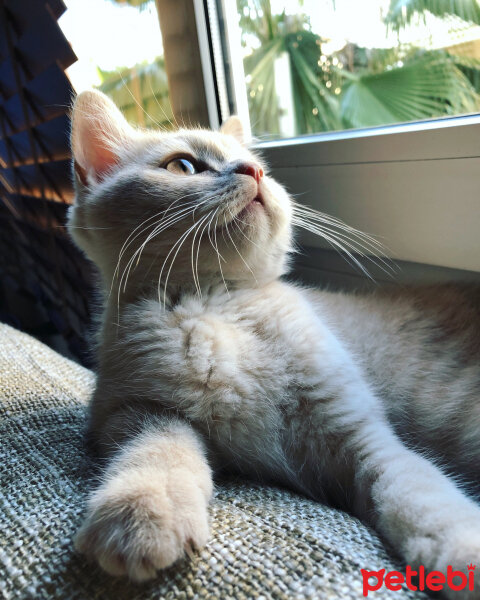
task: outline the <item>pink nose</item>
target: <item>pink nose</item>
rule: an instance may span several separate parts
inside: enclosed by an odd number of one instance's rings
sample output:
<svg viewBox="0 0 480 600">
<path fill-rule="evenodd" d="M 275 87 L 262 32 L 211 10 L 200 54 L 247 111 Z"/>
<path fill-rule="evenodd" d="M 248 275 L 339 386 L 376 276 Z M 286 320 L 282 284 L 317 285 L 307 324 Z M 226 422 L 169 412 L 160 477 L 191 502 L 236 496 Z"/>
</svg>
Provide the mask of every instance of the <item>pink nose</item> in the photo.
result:
<svg viewBox="0 0 480 600">
<path fill-rule="evenodd" d="M 259 183 L 264 174 L 263 169 L 257 165 L 253 163 L 246 162 L 242 162 L 237 165 L 235 169 L 236 173 L 250 176 L 254 178 L 258 184 Z"/>
</svg>

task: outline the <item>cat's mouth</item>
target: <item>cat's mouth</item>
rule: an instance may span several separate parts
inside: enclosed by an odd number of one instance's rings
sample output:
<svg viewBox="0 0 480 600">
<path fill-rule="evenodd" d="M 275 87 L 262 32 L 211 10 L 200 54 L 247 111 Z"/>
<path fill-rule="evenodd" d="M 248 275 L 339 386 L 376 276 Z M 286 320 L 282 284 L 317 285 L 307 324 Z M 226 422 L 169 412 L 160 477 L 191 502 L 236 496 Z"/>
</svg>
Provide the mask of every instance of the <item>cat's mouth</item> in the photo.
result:
<svg viewBox="0 0 480 600">
<path fill-rule="evenodd" d="M 259 191 L 256 196 L 251 200 L 237 213 L 237 216 L 240 220 L 242 217 L 245 217 L 254 211 L 259 208 L 264 208 L 265 204 L 262 194 Z"/>
</svg>

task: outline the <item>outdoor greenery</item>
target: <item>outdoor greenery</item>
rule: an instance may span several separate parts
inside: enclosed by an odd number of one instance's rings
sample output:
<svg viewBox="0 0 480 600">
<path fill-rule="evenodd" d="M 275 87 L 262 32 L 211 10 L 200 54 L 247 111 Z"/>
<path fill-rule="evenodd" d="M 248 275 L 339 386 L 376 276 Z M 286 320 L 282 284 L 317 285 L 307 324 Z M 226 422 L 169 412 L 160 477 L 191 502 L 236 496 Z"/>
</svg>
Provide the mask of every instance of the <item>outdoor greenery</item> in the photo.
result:
<svg viewBox="0 0 480 600">
<path fill-rule="evenodd" d="M 136 65 L 130 68 L 120 68 L 110 72 L 99 69 L 101 83 L 99 89 L 112 98 L 126 116 L 127 120 L 143 127 L 161 127 L 169 128 L 174 120 L 168 96 L 168 84 L 163 57 L 158 57 L 151 63 L 147 62 Z"/>
<path fill-rule="evenodd" d="M 410 23 L 413 17 L 418 14 L 424 15 L 427 11 L 436 16 L 441 18 L 450 17 L 457 17 L 466 23 L 480 24 L 480 6 L 478 0 L 391 0 L 390 7 L 386 20 L 387 24 L 399 29 Z"/>
<path fill-rule="evenodd" d="M 480 60 L 455 53 L 455 49 L 427 50 L 410 46 L 398 46 L 388 49 L 362 48 L 350 43 L 334 54 L 323 51 L 325 39 L 312 31 L 308 16 L 301 13 L 302 0 L 298 0 L 299 13 L 295 15 L 273 14 L 270 0 L 236 0 L 244 47 L 253 49 L 244 59 L 251 122 L 254 133 L 260 137 L 281 135 L 282 108 L 279 104 L 275 82 L 275 64 L 278 59 L 287 55 L 291 78 L 295 134 L 351 128 L 357 128 L 457 114 L 480 111 Z M 167 127 L 172 118 L 163 59 L 159 58 L 152 64 L 143 64 L 102 75 L 103 82 L 100 88 L 111 96 L 133 121 L 148 127 L 158 122 Z M 417 18 L 429 13 L 452 22 L 452 26 L 480 25 L 480 0 L 391 0 L 384 27 L 398 32 Z M 143 8 L 154 0 L 107 0 L 111 2 Z"/>
<path fill-rule="evenodd" d="M 456 55 L 447 50 L 430 51 L 412 47 L 395 47 L 390 49 L 360 48 L 349 43 L 341 50 L 332 54 L 322 53 L 322 45 L 326 40 L 311 31 L 307 15 L 272 14 L 270 0 L 237 0 L 244 46 L 258 46 L 244 59 L 252 128 L 258 136 L 279 135 L 280 131 L 280 110 L 273 77 L 275 62 L 284 52 L 288 54 L 291 73 L 295 126 L 296 134 L 347 128 L 356 128 L 456 114 L 480 111 L 480 61 Z M 398 31 L 410 23 L 414 15 L 425 15 L 426 11 L 443 18 L 455 19 L 464 25 L 480 23 L 480 8 L 477 0 L 392 0 L 384 25 Z"/>
</svg>

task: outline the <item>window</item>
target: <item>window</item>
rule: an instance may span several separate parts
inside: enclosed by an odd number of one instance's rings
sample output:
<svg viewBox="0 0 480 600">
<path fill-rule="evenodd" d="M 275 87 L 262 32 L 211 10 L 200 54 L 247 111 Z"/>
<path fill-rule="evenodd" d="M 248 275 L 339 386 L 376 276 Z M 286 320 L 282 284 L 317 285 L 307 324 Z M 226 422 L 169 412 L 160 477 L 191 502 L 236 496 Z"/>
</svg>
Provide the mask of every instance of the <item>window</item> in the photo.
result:
<svg viewBox="0 0 480 600">
<path fill-rule="evenodd" d="M 67 10 L 60 20 L 60 25 L 66 37 L 70 42 L 79 59 L 67 72 L 75 89 L 80 91 L 94 87 L 106 93 L 121 109 L 129 121 L 142 127 L 170 127 L 173 117 L 168 94 L 168 84 L 158 17 L 154 2 L 133 0 L 65 0 Z"/>
<path fill-rule="evenodd" d="M 375 126 L 438 117 L 474 113 L 480 110 L 480 6 L 474 1 L 457 2 L 378 0 L 363 2 L 356 0 L 236 0 L 236 20 L 240 29 L 241 44 L 236 47 L 230 44 L 230 53 L 241 55 L 251 124 L 253 134 L 261 139 L 293 137 L 301 134 Z M 225 10 L 235 11 L 234 3 L 224 2 Z"/>
<path fill-rule="evenodd" d="M 479 135 L 480 5 L 477 0 L 439 2 L 435 0 L 335 0 L 287 1 L 278 0 L 216 1 L 217 16 L 209 3 L 209 19 L 219 19 L 227 84 L 230 94 L 230 108 L 250 122 L 257 149 L 263 153 L 272 168 L 273 175 L 303 203 L 330 214 L 380 239 L 388 247 L 387 253 L 403 267 L 396 280 L 430 280 L 478 277 L 472 273 L 480 271 Z M 358 277 L 318 238 L 302 233 L 299 239 L 305 251 L 299 258 L 300 267 L 326 282 L 353 276 Z"/>
<path fill-rule="evenodd" d="M 480 140 L 480 5 L 478 0 L 302 0 L 67 0 L 68 10 L 61 25 L 91 75 L 90 84 L 72 69 L 71 76 L 75 86 L 102 85 L 132 120 L 148 127 L 157 122 L 168 127 L 173 115 L 180 121 L 215 127 L 231 113 L 237 113 L 254 134 L 255 145 L 270 164 L 273 174 L 301 202 L 330 214 L 380 239 L 403 268 L 397 279 L 433 280 L 456 277 L 467 278 L 480 271 L 480 204 L 479 200 Z M 355 276 L 321 240 L 304 234 L 299 240 L 305 251 L 300 257 L 298 267 L 329 283 Z M 158 26 L 156 10 L 160 19 L 165 61 Z M 168 88 L 160 69 L 168 74 Z"/>
</svg>

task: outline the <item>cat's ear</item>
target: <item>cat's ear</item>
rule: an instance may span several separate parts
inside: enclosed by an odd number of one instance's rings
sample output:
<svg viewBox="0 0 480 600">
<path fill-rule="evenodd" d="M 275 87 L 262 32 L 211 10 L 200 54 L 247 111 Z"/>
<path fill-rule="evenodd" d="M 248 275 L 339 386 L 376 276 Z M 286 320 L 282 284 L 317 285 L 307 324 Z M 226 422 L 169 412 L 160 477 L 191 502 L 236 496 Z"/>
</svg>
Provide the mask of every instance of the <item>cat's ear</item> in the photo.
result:
<svg viewBox="0 0 480 600">
<path fill-rule="evenodd" d="M 220 129 L 221 133 L 230 135 L 237 139 L 241 144 L 245 144 L 245 133 L 244 128 L 242 122 L 238 116 L 232 115 L 223 123 Z"/>
<path fill-rule="evenodd" d="M 133 130 L 127 122 L 120 111 L 110 99 L 102 93 L 97 91 L 85 91 L 78 95 L 73 106 L 72 117 L 71 146 L 75 171 L 82 184 L 86 186 L 100 182 L 105 176 L 118 163 L 118 151 L 133 136 Z"/>
</svg>

